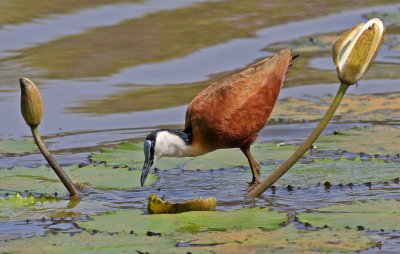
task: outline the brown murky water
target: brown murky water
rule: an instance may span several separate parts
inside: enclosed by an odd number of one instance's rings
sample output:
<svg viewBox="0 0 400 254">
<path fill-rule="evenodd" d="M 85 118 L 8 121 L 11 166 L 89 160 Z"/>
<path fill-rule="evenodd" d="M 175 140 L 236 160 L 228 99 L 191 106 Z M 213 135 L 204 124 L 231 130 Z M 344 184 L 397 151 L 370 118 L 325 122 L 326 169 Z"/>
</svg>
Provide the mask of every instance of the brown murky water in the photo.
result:
<svg viewBox="0 0 400 254">
<path fill-rule="evenodd" d="M 214 81 L 271 54 L 278 47 L 295 45 L 291 50 L 300 54 L 300 60 L 294 65 L 279 99 L 291 97 L 304 98 L 316 97 L 335 92 L 337 88 L 336 76 L 327 46 L 312 43 L 321 34 L 336 35 L 345 29 L 366 20 L 365 15 L 375 12 L 380 13 L 400 12 L 398 1 L 365 1 L 357 5 L 343 0 L 322 4 L 312 1 L 306 6 L 286 5 L 286 12 L 281 11 L 284 4 L 279 1 L 234 1 L 228 2 L 200 0 L 149 0 L 145 1 L 119 1 L 112 3 L 106 1 L 63 9 L 51 8 L 29 19 L 29 11 L 24 15 L 0 19 L 0 120 L 0 139 L 19 139 L 29 136 L 29 131 L 19 112 L 19 77 L 29 77 L 39 85 L 45 104 L 45 117 L 39 130 L 62 164 L 87 163 L 89 153 L 124 140 L 141 140 L 149 131 L 162 127 L 182 127 L 187 103 L 203 88 Z M 263 206 L 294 213 L 330 204 L 358 199 L 400 198 L 399 184 L 375 183 L 372 189 L 364 185 L 358 185 L 352 188 L 333 186 L 328 191 L 322 186 L 311 186 L 290 191 L 280 186 L 273 195 L 270 190 L 261 199 L 251 200 L 244 198 L 244 189 L 249 173 L 246 169 L 223 169 L 208 171 L 190 171 L 174 170 L 158 172 L 160 179 L 156 184 L 140 189 L 121 191 L 86 190 L 84 200 L 100 201 L 91 213 L 120 208 L 145 208 L 147 195 L 156 191 L 161 196 L 174 201 L 201 196 L 217 196 L 219 210 L 230 210 L 244 207 Z M 386 24 L 390 33 L 370 72 L 358 87 L 351 87 L 349 93 L 358 94 L 400 93 L 399 76 L 400 49 L 395 47 L 400 41 L 400 21 Z M 42 234 L 50 231 L 75 232 L 80 230 L 73 221 L 19 221 L 15 222 L 0 222 L 0 233 L 29 235 Z M 279 140 L 292 142 L 302 140 L 315 126 L 315 122 L 293 123 L 277 122 L 261 130 L 259 141 Z M 39 153 L 24 156 L 0 157 L 0 168 L 8 168 L 16 165 L 35 166 L 46 163 Z M 330 133 L 336 129 L 346 129 L 356 125 L 368 125 L 372 122 L 333 121 L 324 133 Z M 399 233 L 383 236 L 388 253 L 400 246 Z M 7 12 L 25 11 L 17 5 L 9 5 Z M 299 46 L 291 43 L 308 37 L 308 44 Z M 399 127 L 398 119 L 389 123 L 381 122 Z M 268 10 L 272 14 L 266 18 Z"/>
</svg>

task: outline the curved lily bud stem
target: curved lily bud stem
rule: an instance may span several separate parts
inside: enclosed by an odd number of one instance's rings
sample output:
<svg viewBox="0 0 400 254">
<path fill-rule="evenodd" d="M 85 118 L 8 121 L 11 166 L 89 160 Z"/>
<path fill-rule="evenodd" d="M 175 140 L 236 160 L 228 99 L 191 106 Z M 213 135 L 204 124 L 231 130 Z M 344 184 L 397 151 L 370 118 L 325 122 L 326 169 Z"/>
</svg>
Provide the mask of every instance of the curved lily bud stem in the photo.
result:
<svg viewBox="0 0 400 254">
<path fill-rule="evenodd" d="M 328 110 L 323 117 L 318 125 L 310 135 L 304 142 L 291 156 L 264 180 L 247 194 L 248 197 L 258 197 L 271 186 L 291 168 L 309 149 L 320 135 L 327 125 L 330 120 L 334 114 L 347 90 L 349 86 L 345 83 L 341 83 L 340 87 Z"/>
<path fill-rule="evenodd" d="M 49 164 L 67 189 L 70 195 L 70 198 L 76 200 L 81 198 L 80 192 L 79 191 L 72 181 L 57 162 L 54 158 L 51 153 L 47 148 L 40 136 L 37 127 L 31 127 L 31 130 L 35 141 L 39 149 Z"/>
</svg>

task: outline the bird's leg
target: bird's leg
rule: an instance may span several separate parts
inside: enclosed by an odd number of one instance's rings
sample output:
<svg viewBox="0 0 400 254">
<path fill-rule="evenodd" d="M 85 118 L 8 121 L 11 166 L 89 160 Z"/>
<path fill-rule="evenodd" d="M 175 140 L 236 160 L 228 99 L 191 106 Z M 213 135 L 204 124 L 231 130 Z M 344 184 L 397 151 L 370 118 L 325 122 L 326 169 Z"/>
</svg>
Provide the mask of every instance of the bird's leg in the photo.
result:
<svg viewBox="0 0 400 254">
<path fill-rule="evenodd" d="M 252 171 L 252 177 L 253 175 L 252 182 L 250 182 L 251 187 L 254 187 L 260 183 L 260 167 L 259 163 L 255 160 L 251 153 L 250 148 L 250 146 L 240 147 L 241 150 L 245 155 L 248 160 L 249 163 Z"/>
</svg>

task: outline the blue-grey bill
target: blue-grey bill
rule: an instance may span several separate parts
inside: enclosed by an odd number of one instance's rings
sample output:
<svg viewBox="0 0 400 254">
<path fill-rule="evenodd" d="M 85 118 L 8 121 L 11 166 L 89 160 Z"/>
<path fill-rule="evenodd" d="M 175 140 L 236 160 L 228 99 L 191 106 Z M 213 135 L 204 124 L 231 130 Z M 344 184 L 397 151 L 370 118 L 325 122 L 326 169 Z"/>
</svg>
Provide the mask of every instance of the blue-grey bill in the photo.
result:
<svg viewBox="0 0 400 254">
<path fill-rule="evenodd" d="M 142 171 L 141 178 L 141 186 L 143 187 L 148 174 L 152 166 L 153 162 L 151 161 L 146 161 L 144 164 Z"/>
</svg>

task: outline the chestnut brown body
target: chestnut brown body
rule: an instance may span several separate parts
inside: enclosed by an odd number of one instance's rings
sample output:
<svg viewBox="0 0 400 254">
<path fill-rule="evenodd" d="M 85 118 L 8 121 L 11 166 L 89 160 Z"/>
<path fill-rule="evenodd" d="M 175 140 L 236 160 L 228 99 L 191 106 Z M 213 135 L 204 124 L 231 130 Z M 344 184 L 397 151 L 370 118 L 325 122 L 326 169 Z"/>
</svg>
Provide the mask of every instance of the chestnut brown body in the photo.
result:
<svg viewBox="0 0 400 254">
<path fill-rule="evenodd" d="M 255 140 L 259 131 L 264 127 L 272 111 L 284 81 L 286 73 L 291 62 L 292 57 L 289 49 L 283 49 L 273 56 L 265 59 L 257 63 L 245 70 L 235 75 L 213 84 L 198 94 L 189 105 L 186 114 L 185 132 L 192 132 L 192 146 L 205 153 L 218 149 L 229 148 L 245 148 L 250 146 Z"/>
</svg>

